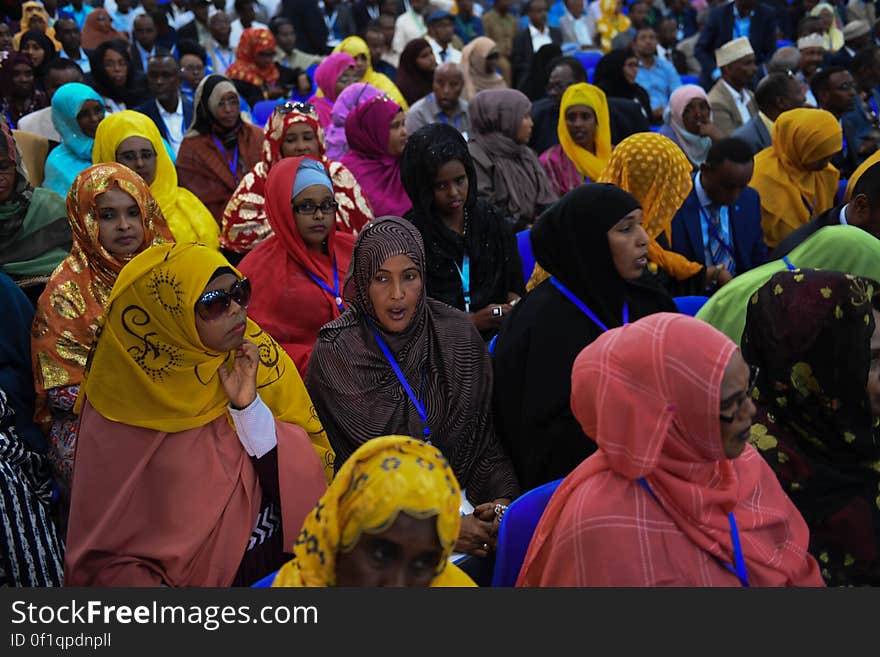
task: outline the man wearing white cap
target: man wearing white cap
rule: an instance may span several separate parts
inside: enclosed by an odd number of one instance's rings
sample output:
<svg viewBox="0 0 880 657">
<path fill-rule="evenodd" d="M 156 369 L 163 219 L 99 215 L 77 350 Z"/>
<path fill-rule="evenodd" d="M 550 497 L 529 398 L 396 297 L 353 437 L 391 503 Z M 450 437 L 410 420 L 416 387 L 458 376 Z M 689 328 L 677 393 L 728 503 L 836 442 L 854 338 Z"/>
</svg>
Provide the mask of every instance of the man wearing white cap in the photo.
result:
<svg viewBox="0 0 880 657">
<path fill-rule="evenodd" d="M 800 67 L 803 80 L 807 86 L 806 97 L 806 106 L 811 107 L 818 107 L 818 104 L 809 87 L 813 77 L 820 67 L 823 65 L 825 56 L 825 40 L 819 33 L 812 33 L 798 39 L 797 44 L 798 49 L 801 55 Z"/>
<path fill-rule="evenodd" d="M 709 91 L 708 96 L 713 113 L 713 122 L 725 136 L 731 136 L 734 131 L 748 122 L 758 112 L 753 93 L 748 87 L 755 75 L 757 67 L 753 50 L 748 38 L 740 37 L 725 44 L 715 51 L 715 60 L 721 71 L 721 77 Z"/>
<path fill-rule="evenodd" d="M 857 20 L 847 23 L 843 30 L 844 40 L 844 47 L 831 57 L 831 64 L 848 68 L 857 52 L 871 43 L 871 27 L 867 22 L 860 20 Z"/>
<path fill-rule="evenodd" d="M 863 20 L 869 25 L 873 25 L 876 21 L 876 13 L 873 0 L 849 0 L 846 9 L 846 16 L 848 21 Z"/>
</svg>

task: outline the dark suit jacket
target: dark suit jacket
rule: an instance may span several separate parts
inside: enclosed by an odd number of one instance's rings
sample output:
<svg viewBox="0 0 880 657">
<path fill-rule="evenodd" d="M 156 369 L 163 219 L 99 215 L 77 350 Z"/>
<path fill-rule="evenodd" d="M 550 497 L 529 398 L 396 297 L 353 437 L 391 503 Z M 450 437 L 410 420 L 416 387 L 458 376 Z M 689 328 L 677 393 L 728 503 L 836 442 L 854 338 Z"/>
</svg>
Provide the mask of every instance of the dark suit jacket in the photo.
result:
<svg viewBox="0 0 880 657">
<path fill-rule="evenodd" d="M 789 234 L 780 242 L 770 256 L 772 260 L 780 259 L 786 256 L 793 250 L 819 230 L 827 226 L 840 225 L 840 212 L 844 204 L 841 204 L 831 208 Z M 796 267 L 798 263 L 793 263 Z"/>
<path fill-rule="evenodd" d="M 199 43 L 199 37 L 195 19 L 179 28 L 177 32 L 177 42 L 188 41 Z"/>
<path fill-rule="evenodd" d="M 755 115 L 750 121 L 736 130 L 732 136 L 743 140 L 752 148 L 753 154 L 755 154 L 772 144 L 772 138 L 763 121 L 759 115 Z"/>
<path fill-rule="evenodd" d="M 526 75 L 533 56 L 532 42 L 530 32 L 528 28 L 518 32 L 514 37 L 511 56 L 514 84 L 517 85 L 524 79 Z M 553 43 L 561 47 L 563 40 L 561 30 L 556 27 L 549 27 L 550 36 Z"/>
<path fill-rule="evenodd" d="M 695 47 L 695 55 L 701 66 L 700 84 L 707 90 L 712 86 L 711 74 L 716 67 L 715 58 L 715 50 L 732 39 L 734 24 L 733 3 L 712 8 Z M 756 60 L 759 65 L 769 60 L 776 48 L 776 12 L 765 4 L 758 4 L 753 11 L 751 18 L 749 40 L 755 53 Z"/>
<path fill-rule="evenodd" d="M 329 53 L 327 46 L 328 30 L 323 18 L 323 14 L 316 0 L 283 0 L 280 13 L 293 22 L 297 37 L 296 47 L 305 52 L 320 55 L 325 55 Z"/>
<path fill-rule="evenodd" d="M 845 148 L 836 154 L 831 161 L 832 165 L 839 169 L 841 179 L 848 179 L 856 169 L 859 163 L 858 151 L 859 143 L 857 131 L 854 125 L 848 118 L 844 117 L 842 123 L 844 142 Z"/>
<path fill-rule="evenodd" d="M 167 129 L 157 107 L 156 102 L 152 97 L 150 99 L 134 108 L 134 110 L 146 115 L 151 118 L 157 127 L 163 139 L 167 140 L 168 136 Z M 193 106 L 192 102 L 181 96 L 184 119 L 184 133 L 187 127 L 191 124 L 193 116 Z"/>
<path fill-rule="evenodd" d="M 766 262 L 767 251 L 761 226 L 761 211 L 759 194 L 748 186 L 733 205 L 729 207 L 729 216 L 736 273 L 740 274 Z M 698 197 L 693 188 L 674 218 L 672 225 L 672 250 L 686 257 L 692 261 L 706 265 L 702 233 L 702 222 Z"/>
</svg>

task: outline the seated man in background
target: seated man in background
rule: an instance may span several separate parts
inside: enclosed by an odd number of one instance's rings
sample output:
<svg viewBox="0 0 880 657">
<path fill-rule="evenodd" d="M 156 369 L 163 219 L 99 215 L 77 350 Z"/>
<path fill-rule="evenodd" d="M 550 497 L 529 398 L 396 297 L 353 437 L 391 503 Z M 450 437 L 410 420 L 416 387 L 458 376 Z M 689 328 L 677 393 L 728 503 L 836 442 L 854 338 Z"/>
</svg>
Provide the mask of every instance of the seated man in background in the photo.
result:
<svg viewBox="0 0 880 657">
<path fill-rule="evenodd" d="M 48 99 L 50 101 L 59 87 L 72 82 L 83 83 L 83 72 L 74 60 L 59 57 L 49 62 L 47 66 L 44 82 L 44 89 Z M 61 142 L 61 138 L 52 121 L 51 115 L 52 109 L 50 105 L 44 108 L 25 115 L 20 118 L 17 125 L 18 130 L 29 132 L 42 136 L 57 144 Z"/>
<path fill-rule="evenodd" d="M 277 16 L 270 21 L 269 26 L 276 40 L 276 51 L 275 62 L 292 70 L 298 69 L 307 70 L 310 66 L 319 64 L 324 60 L 322 56 L 312 54 L 296 49 L 296 33 L 292 21 L 284 16 Z"/>
<path fill-rule="evenodd" d="M 733 136 L 746 142 L 754 154 L 771 145 L 772 141 L 771 137 L 774 123 L 781 112 L 803 106 L 805 102 L 805 96 L 800 81 L 795 77 L 786 73 L 772 73 L 761 80 L 757 87 L 755 98 L 759 112 L 750 121 L 735 131 Z"/>
<path fill-rule="evenodd" d="M 676 214 L 672 224 L 672 249 L 689 259 L 707 266 L 718 266 L 722 270 L 713 287 L 727 282 L 730 278 L 764 263 L 768 255 L 761 226 L 761 211 L 759 194 L 748 186 L 754 170 L 752 150 L 744 141 L 732 137 L 715 142 L 709 150 L 707 158 L 694 178 L 693 188 Z"/>
<path fill-rule="evenodd" d="M 746 37 L 741 37 L 723 45 L 715 54 L 718 66 L 721 70 L 721 77 L 710 90 L 708 95 L 714 115 L 713 122 L 726 136 L 730 136 L 737 129 L 749 121 L 758 111 L 752 91 L 748 88 L 755 76 L 757 68 L 755 57 L 751 44 Z"/>
<path fill-rule="evenodd" d="M 632 46 L 639 61 L 639 67 L 635 82 L 645 88 L 649 95 L 652 113 L 652 123 L 657 124 L 662 123 L 664 111 L 669 102 L 669 97 L 681 84 L 681 79 L 674 67 L 668 60 L 657 58 L 657 35 L 651 26 L 641 27 L 637 32 Z"/>
<path fill-rule="evenodd" d="M 840 124 L 843 132 L 843 148 L 832 158 L 831 163 L 839 170 L 841 179 L 848 179 L 860 162 L 859 145 L 855 128 L 849 119 L 843 116 L 855 109 L 856 97 L 856 86 L 852 74 L 842 67 L 830 66 L 819 71 L 812 79 L 811 88 L 820 108 L 833 114 Z"/>
<path fill-rule="evenodd" d="M 387 56 L 391 54 L 386 41 L 385 33 L 380 21 L 376 20 L 369 23 L 366 28 L 364 35 L 364 39 L 370 50 L 370 57 L 372 66 L 375 71 L 384 75 L 394 82 L 396 78 L 397 68 L 387 61 Z"/>
<path fill-rule="evenodd" d="M 424 125 L 441 122 L 455 127 L 467 140 L 470 127 L 468 112 L 468 103 L 461 98 L 461 94 L 463 87 L 463 76 L 458 65 L 446 62 L 437 66 L 434 72 L 432 92 L 412 105 L 406 116 L 405 125 L 408 134 L 412 134 Z"/>
<path fill-rule="evenodd" d="M 180 92 L 181 82 L 180 64 L 168 50 L 160 50 L 148 60 L 147 73 L 147 84 L 152 98 L 133 109 L 150 117 L 156 125 L 162 138 L 167 142 L 176 156 L 179 150 L 184 134 L 192 121 L 193 113 L 192 102 L 182 97 Z"/>
</svg>

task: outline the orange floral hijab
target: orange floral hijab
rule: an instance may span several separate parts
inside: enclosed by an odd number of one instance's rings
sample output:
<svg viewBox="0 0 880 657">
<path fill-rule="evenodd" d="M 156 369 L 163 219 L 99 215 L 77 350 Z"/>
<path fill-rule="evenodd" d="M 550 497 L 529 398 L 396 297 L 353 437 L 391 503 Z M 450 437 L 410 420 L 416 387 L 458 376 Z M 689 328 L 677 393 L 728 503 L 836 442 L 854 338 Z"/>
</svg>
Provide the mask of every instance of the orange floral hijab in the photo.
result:
<svg viewBox="0 0 880 657">
<path fill-rule="evenodd" d="M 225 74 L 229 79 L 242 81 L 259 87 L 276 84 L 280 76 L 279 70 L 274 63 L 267 67 L 260 68 L 257 64 L 257 56 L 259 52 L 270 50 L 274 52 L 276 47 L 275 39 L 270 30 L 263 28 L 247 28 L 243 33 L 236 50 L 236 60 L 230 65 Z"/>
<path fill-rule="evenodd" d="M 73 236 L 73 243 L 70 254 L 56 269 L 39 300 L 32 330 L 32 358 L 37 396 L 36 415 L 37 422 L 49 422 L 49 412 L 46 404 L 47 390 L 80 384 L 89 351 L 96 335 L 98 320 L 102 315 L 115 280 L 127 261 L 114 256 L 99 242 L 99 221 L 95 198 L 115 186 L 131 195 L 140 208 L 144 235 L 141 251 L 154 244 L 174 240 L 155 199 L 141 177 L 120 163 L 106 163 L 92 166 L 82 171 L 75 179 L 67 196 L 67 213 Z"/>
</svg>

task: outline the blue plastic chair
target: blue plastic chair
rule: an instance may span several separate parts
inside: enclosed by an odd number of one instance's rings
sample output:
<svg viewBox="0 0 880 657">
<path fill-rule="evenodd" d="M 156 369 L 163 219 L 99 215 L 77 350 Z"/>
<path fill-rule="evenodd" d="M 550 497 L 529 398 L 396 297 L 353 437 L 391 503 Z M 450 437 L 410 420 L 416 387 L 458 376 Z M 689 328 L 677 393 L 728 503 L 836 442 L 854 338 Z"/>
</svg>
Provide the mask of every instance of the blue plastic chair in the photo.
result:
<svg viewBox="0 0 880 657">
<path fill-rule="evenodd" d="M 680 77 L 682 85 L 687 85 L 689 84 L 694 85 L 698 85 L 698 77 L 693 75 L 688 75 L 682 74 Z"/>
<path fill-rule="evenodd" d="M 708 297 L 702 296 L 681 296 L 673 299 L 680 313 L 691 316 L 695 316 L 704 304 L 708 301 Z"/>
<path fill-rule="evenodd" d="M 839 185 L 835 202 L 837 204 L 842 203 L 844 199 L 846 192 L 848 184 L 848 180 L 842 179 L 839 181 Z"/>
<path fill-rule="evenodd" d="M 252 116 L 254 120 L 254 124 L 262 128 L 267 122 L 275 108 L 279 104 L 279 100 L 263 100 L 256 103 L 252 111 Z"/>
<path fill-rule="evenodd" d="M 777 43 L 777 49 L 779 49 L 783 47 L 792 46 L 793 42 L 789 40 L 778 40 Z"/>
<path fill-rule="evenodd" d="M 533 534 L 548 502 L 556 489 L 563 480 L 559 479 L 526 492 L 512 503 L 504 514 L 499 530 L 495 563 L 492 583 L 492 587 L 511 587 L 515 584 Z"/>
<path fill-rule="evenodd" d="M 593 84 L 594 77 L 595 71 L 595 67 L 587 69 L 586 68 L 587 77 L 589 84 Z"/>
<path fill-rule="evenodd" d="M 519 253 L 521 258 L 524 281 L 527 284 L 535 267 L 535 259 L 532 252 L 530 240 L 530 229 L 526 229 L 516 234 Z"/>
<path fill-rule="evenodd" d="M 574 55 L 583 66 L 585 70 L 595 69 L 603 54 L 602 52 L 589 50 L 586 51 L 582 50 L 578 50 Z"/>
<path fill-rule="evenodd" d="M 652 132 L 658 133 L 662 131 L 663 126 L 654 125 L 650 125 L 648 129 Z"/>
<path fill-rule="evenodd" d="M 251 586 L 251 588 L 270 588 L 274 580 L 278 573 L 278 571 L 276 570 L 258 581 Z"/>
</svg>

